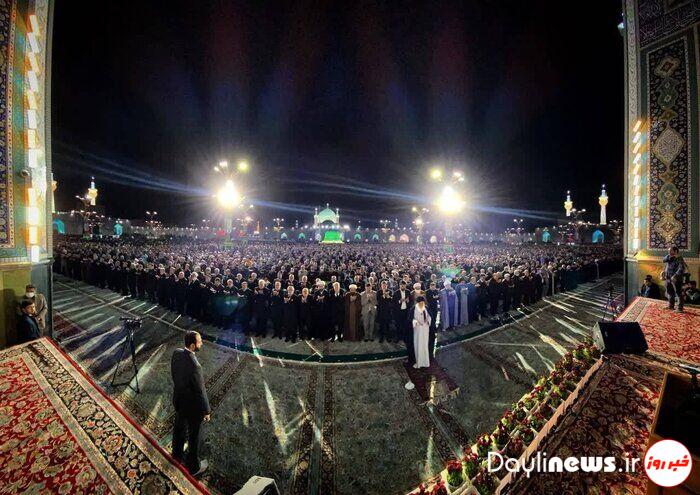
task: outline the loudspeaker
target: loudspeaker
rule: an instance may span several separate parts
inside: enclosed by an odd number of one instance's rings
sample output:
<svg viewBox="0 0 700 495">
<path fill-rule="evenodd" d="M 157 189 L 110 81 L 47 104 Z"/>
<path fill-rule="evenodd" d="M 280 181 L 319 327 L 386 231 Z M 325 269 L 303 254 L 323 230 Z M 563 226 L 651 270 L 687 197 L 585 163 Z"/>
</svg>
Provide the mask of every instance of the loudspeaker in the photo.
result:
<svg viewBox="0 0 700 495">
<path fill-rule="evenodd" d="M 597 347 L 605 354 L 627 353 L 630 354 L 642 354 L 647 351 L 648 347 L 647 343 L 641 328 L 638 322 L 601 322 L 596 323 L 593 329 L 593 339 Z"/>
</svg>

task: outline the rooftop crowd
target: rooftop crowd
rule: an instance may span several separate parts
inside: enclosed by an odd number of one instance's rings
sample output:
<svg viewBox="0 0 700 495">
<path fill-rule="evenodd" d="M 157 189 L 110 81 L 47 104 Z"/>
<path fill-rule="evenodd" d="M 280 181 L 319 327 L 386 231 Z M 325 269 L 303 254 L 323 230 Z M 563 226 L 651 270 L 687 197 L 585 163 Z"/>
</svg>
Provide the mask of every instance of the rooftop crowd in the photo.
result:
<svg viewBox="0 0 700 495">
<path fill-rule="evenodd" d="M 529 305 L 552 293 L 571 290 L 579 284 L 619 270 L 621 266 L 621 252 L 619 247 L 605 245 L 583 246 L 477 244 L 448 246 L 391 244 L 335 245 L 250 243 L 226 249 L 210 242 L 93 242 L 66 240 L 56 246 L 55 270 L 69 277 L 134 298 L 148 300 L 195 319 L 223 327 L 238 325 L 246 335 L 266 336 L 271 332 L 274 337 L 287 339 L 368 340 L 392 341 L 405 340 L 409 310 L 419 295 L 425 296 L 431 319 L 431 342 L 437 328 L 446 329 L 480 319 L 494 317 L 517 307 Z"/>
</svg>

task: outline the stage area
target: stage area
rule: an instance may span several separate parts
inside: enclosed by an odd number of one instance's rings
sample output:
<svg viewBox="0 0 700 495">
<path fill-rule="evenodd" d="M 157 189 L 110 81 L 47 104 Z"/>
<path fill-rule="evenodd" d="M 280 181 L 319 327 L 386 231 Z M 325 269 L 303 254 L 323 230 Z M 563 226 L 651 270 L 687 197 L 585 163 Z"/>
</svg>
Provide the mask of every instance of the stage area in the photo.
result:
<svg viewBox="0 0 700 495">
<path fill-rule="evenodd" d="M 607 284 L 612 281 L 620 293 L 621 277 L 605 279 L 550 298 L 519 312 L 511 311 L 518 319 L 500 326 L 491 323 L 474 324 L 439 337 L 438 363 L 441 370 L 430 387 L 430 377 L 416 380 L 417 388 L 409 392 L 402 387 L 409 377 L 402 363 L 403 345 L 374 343 L 290 344 L 278 340 L 248 338 L 214 329 L 149 304 L 57 276 L 55 282 L 55 331 L 57 341 L 106 391 L 165 447 L 169 448 L 173 419 L 169 363 L 172 350 L 182 345 L 183 330 L 200 329 L 208 339 L 198 357 L 203 366 L 213 412 L 212 421 L 204 427 L 203 452 L 213 466 L 202 481 L 214 492 L 231 493 L 254 474 L 275 477 L 282 493 L 307 494 L 404 493 L 443 468 L 445 463 L 482 432 L 491 429 L 506 408 L 530 388 L 536 376 L 550 369 L 563 354 L 590 334 L 590 327 L 603 316 Z M 111 388 L 108 383 L 122 342 L 117 318 L 128 315 L 146 316 L 144 327 L 136 334 L 141 394 L 125 386 Z M 343 356 L 340 362 L 312 362 L 320 356 Z M 129 379 L 126 359 L 120 379 Z"/>
</svg>

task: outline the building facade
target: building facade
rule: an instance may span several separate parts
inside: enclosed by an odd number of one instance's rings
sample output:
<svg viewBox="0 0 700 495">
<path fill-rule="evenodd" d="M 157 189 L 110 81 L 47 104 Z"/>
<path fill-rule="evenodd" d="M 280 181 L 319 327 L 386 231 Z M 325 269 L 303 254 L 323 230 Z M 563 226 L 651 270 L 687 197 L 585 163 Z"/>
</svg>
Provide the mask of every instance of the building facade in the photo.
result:
<svg viewBox="0 0 700 495">
<path fill-rule="evenodd" d="M 624 41 L 626 112 L 625 196 L 626 200 L 625 231 L 624 239 L 626 292 L 628 299 L 635 295 L 645 275 L 651 274 L 657 282 L 663 266 L 662 259 L 670 246 L 677 246 L 688 264 L 692 279 L 697 280 L 700 273 L 699 243 L 700 219 L 699 187 L 700 171 L 698 131 L 698 75 L 700 2 L 693 0 L 623 0 L 623 22 L 620 26 Z"/>
<path fill-rule="evenodd" d="M 50 56 L 53 2 L 49 0 L 0 0 L 0 120 L 2 137 L 0 141 L 0 294 L 0 349 L 16 341 L 15 331 L 18 299 L 24 293 L 26 284 L 33 283 L 51 302 L 52 200 L 52 184 L 50 151 Z"/>
</svg>

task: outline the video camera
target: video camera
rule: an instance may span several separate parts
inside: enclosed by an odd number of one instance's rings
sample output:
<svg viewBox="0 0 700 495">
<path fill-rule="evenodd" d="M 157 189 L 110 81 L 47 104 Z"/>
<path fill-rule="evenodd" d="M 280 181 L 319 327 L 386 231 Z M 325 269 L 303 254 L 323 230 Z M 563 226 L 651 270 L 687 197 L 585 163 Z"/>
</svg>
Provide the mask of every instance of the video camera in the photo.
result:
<svg viewBox="0 0 700 495">
<path fill-rule="evenodd" d="M 128 330 L 135 330 L 141 327 L 142 323 L 142 318 L 123 317 L 119 317 L 119 321 L 121 321 L 124 328 Z"/>
</svg>

